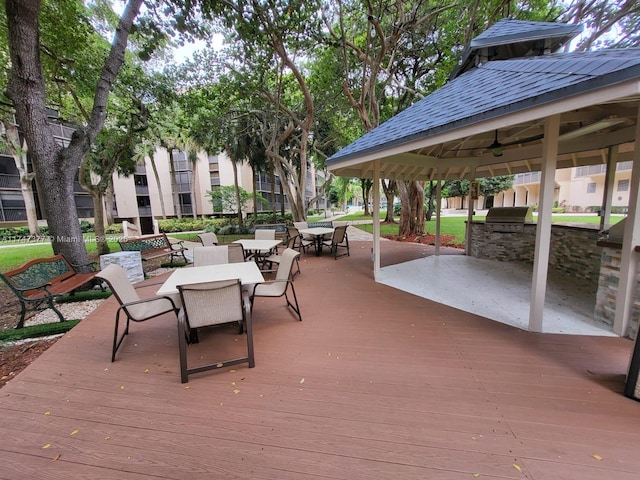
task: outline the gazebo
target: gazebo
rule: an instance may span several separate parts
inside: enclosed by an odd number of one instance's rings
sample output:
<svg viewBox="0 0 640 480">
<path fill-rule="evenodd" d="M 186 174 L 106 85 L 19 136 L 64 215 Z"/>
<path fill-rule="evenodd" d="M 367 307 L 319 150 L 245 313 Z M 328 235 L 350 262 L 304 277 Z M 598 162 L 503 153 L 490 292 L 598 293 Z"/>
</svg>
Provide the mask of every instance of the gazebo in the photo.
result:
<svg viewBox="0 0 640 480">
<path fill-rule="evenodd" d="M 540 171 L 541 177 L 529 323 L 529 330 L 541 333 L 548 269 L 555 169 L 600 164 L 607 164 L 607 184 L 612 187 L 616 163 L 624 161 L 633 161 L 628 213 L 622 244 L 622 254 L 614 326 L 614 332 L 622 336 L 627 329 L 634 306 L 637 263 L 635 248 L 640 245 L 640 213 L 638 206 L 640 175 L 640 121 L 640 49 L 618 49 L 584 52 L 560 53 L 559 49 L 583 30 L 581 26 L 546 22 L 534 22 L 503 19 L 474 39 L 447 84 L 366 134 L 328 159 L 326 166 L 334 175 L 374 179 L 375 184 L 382 178 L 404 181 L 467 179 Z M 380 273 L 379 212 L 374 208 L 374 278 Z M 608 224 L 613 189 L 609 187 L 603 203 L 604 224 Z M 631 365 L 637 374 L 640 351 Z M 378 190 L 374 189 L 373 205 L 379 204 Z"/>
</svg>

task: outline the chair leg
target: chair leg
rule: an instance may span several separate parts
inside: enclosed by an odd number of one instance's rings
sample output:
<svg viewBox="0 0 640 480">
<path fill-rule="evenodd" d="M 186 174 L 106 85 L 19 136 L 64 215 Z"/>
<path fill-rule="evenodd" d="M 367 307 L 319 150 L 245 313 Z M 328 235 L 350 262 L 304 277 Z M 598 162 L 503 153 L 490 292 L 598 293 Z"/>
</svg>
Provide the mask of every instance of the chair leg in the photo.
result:
<svg viewBox="0 0 640 480">
<path fill-rule="evenodd" d="M 292 282 L 288 282 L 288 288 L 290 285 L 295 305 L 291 303 L 287 294 L 287 290 L 285 290 L 285 298 L 288 306 L 292 308 L 298 316 L 300 321 L 302 321 L 302 319 L 296 294 L 294 286 Z"/>
<path fill-rule="evenodd" d="M 21 302 L 21 314 L 20 319 L 16 327 L 16 329 L 18 329 L 23 328 L 25 320 L 26 312 L 26 306 L 25 302 Z"/>
<path fill-rule="evenodd" d="M 179 351 L 180 366 L 181 378 L 181 383 L 188 383 L 188 377 L 187 356 L 186 352 L 187 346 L 187 337 L 188 333 L 186 330 L 186 324 L 184 320 L 178 317 L 178 329 Z"/>
<path fill-rule="evenodd" d="M 251 314 L 246 316 L 245 324 L 246 323 L 247 348 L 248 354 L 247 353 L 249 368 L 255 367 L 254 351 L 253 342 L 253 335 L 252 318 Z"/>
</svg>

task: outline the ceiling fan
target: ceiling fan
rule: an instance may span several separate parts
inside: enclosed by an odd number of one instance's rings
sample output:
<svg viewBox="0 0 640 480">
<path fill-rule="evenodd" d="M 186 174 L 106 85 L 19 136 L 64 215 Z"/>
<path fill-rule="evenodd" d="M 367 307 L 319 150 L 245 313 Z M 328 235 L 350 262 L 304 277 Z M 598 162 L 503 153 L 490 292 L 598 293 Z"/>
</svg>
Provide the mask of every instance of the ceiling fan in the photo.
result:
<svg viewBox="0 0 640 480">
<path fill-rule="evenodd" d="M 492 144 L 485 147 L 462 148 L 457 150 L 481 150 L 486 149 L 491 150 L 494 157 L 499 157 L 503 155 L 503 147 L 505 147 L 513 145 L 524 144 L 536 141 L 541 139 L 545 136 L 543 134 L 539 134 L 532 136 L 523 138 L 516 140 L 510 142 L 502 143 L 498 140 L 498 130 L 495 130 L 495 136 L 494 140 Z"/>
</svg>

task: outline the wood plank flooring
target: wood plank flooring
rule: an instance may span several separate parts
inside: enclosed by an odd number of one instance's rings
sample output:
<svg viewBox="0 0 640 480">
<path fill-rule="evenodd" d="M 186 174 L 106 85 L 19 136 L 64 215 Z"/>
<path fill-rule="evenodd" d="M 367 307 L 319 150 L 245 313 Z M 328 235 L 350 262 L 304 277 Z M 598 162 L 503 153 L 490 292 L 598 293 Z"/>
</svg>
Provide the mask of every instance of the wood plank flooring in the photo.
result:
<svg viewBox="0 0 640 480">
<path fill-rule="evenodd" d="M 621 395 L 633 342 L 618 338 L 534 334 L 519 330 L 372 282 L 370 242 L 351 242 L 351 257 L 303 255 L 295 286 L 304 319 L 299 323 L 282 299 L 257 299 L 253 310 L 256 368 L 239 367 L 193 375 L 188 384 L 180 384 L 176 320 L 169 315 L 132 327 L 113 364 L 109 361 L 116 302 L 111 298 L 0 391 L 2 441 L 0 445 L 0 479 L 327 479 L 350 480 L 427 479 L 636 480 L 640 474 L 640 403 Z M 232 328 L 221 328 L 202 336 L 200 344 L 190 346 L 190 362 L 218 359 L 245 347 L 244 339 Z M 388 264 L 430 254 L 429 247 L 383 242 L 381 260 Z"/>
</svg>

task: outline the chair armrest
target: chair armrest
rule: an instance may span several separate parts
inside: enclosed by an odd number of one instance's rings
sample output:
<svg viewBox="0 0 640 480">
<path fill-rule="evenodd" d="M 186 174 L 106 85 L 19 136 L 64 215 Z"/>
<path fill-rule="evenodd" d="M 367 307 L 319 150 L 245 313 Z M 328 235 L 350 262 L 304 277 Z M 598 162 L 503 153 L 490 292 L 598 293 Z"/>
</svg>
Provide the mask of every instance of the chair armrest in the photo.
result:
<svg viewBox="0 0 640 480">
<path fill-rule="evenodd" d="M 169 240 L 170 247 L 175 250 L 178 249 L 186 249 L 188 248 L 184 247 L 184 242 L 183 240 L 179 240 L 174 242 L 170 241 Z"/>
<path fill-rule="evenodd" d="M 177 310 L 176 306 L 172 298 L 168 296 L 158 296 L 149 298 L 126 303 L 121 305 L 119 309 L 125 309 L 130 306 L 136 305 L 137 304 L 141 304 L 164 299 L 169 301 L 171 304 L 174 310 Z"/>
</svg>

